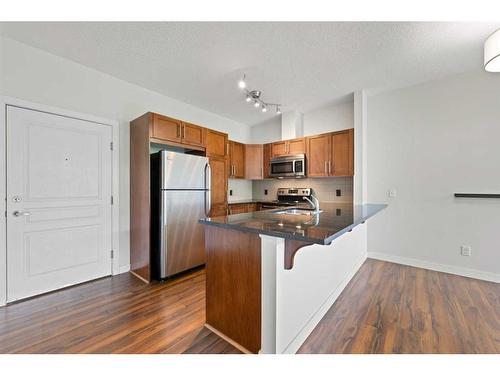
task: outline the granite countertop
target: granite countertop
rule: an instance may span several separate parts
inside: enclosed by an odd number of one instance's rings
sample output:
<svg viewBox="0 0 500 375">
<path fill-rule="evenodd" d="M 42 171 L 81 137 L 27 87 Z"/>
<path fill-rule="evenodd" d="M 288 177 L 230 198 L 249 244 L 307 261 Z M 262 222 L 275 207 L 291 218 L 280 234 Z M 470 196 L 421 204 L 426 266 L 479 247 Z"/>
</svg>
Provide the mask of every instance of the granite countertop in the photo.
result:
<svg viewBox="0 0 500 375">
<path fill-rule="evenodd" d="M 387 204 L 367 204 L 361 205 L 326 203 L 320 203 L 322 212 L 316 215 L 290 215 L 276 213 L 286 209 L 283 208 L 224 216 L 200 219 L 199 223 L 225 228 L 249 232 L 325 245 L 329 244 L 336 238 L 352 229 L 385 208 Z"/>
</svg>

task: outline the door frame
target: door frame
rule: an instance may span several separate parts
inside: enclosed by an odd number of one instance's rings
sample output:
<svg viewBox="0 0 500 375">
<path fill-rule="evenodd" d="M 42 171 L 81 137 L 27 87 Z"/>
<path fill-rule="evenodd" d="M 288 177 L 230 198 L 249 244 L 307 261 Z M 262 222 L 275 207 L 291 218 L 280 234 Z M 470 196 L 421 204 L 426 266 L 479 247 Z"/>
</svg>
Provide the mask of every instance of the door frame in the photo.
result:
<svg viewBox="0 0 500 375">
<path fill-rule="evenodd" d="M 111 220 L 112 220 L 112 246 L 113 254 L 111 275 L 115 275 L 120 273 L 119 250 L 119 209 L 120 205 L 119 192 L 119 122 L 117 121 L 46 105 L 27 101 L 12 97 L 4 96 L 0 96 L 0 202 L 0 306 L 6 305 L 7 296 L 7 246 L 6 193 L 7 186 L 6 167 L 7 163 L 6 156 L 6 124 L 7 106 L 11 106 L 21 108 L 82 120 L 112 127 L 112 140 L 113 144 L 112 161 L 112 188 L 113 200 Z M 129 270 L 123 267 L 123 272 Z"/>
</svg>

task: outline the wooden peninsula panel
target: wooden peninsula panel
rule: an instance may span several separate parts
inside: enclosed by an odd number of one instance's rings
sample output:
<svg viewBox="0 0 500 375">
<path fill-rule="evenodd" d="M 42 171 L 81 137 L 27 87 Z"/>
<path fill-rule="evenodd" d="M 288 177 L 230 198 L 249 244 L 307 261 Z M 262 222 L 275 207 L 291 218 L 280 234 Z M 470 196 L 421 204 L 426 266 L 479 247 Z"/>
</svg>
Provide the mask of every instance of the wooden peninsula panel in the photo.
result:
<svg viewBox="0 0 500 375">
<path fill-rule="evenodd" d="M 130 254 L 131 272 L 147 283 L 151 280 L 150 253 L 150 171 L 149 166 L 150 160 L 149 151 L 150 143 L 149 138 L 152 113 L 147 113 L 142 116 L 134 120 L 130 124 L 130 231 Z"/>
<path fill-rule="evenodd" d="M 206 267 L 206 320 L 207 326 L 223 337 L 238 344 L 249 352 L 258 353 L 261 347 L 261 244 L 259 234 L 249 233 L 210 226 L 205 226 Z"/>
</svg>

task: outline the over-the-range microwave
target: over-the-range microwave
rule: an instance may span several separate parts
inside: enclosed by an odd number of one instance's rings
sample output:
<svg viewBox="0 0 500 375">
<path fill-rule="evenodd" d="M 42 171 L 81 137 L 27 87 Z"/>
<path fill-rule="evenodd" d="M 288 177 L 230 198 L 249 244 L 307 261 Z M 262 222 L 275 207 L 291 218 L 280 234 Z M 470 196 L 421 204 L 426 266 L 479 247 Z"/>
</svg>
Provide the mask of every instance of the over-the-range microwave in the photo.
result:
<svg viewBox="0 0 500 375">
<path fill-rule="evenodd" d="M 276 157 L 272 158 L 270 162 L 270 176 L 277 178 L 301 178 L 305 177 L 306 167 L 306 159 L 304 154 L 299 154 L 290 156 Z"/>
</svg>

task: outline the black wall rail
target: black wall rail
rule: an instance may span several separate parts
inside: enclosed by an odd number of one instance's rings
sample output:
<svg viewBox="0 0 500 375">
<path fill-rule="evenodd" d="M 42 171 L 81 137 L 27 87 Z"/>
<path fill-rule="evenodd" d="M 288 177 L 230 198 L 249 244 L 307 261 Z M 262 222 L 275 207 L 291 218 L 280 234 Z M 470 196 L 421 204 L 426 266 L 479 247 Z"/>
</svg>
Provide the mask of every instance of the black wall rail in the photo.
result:
<svg viewBox="0 0 500 375">
<path fill-rule="evenodd" d="M 454 193 L 454 196 L 457 198 L 500 198 L 500 194 L 491 194 L 473 193 Z"/>
</svg>

